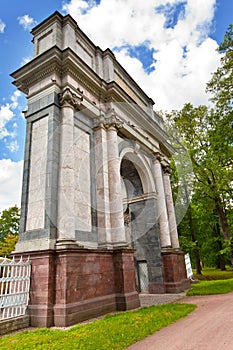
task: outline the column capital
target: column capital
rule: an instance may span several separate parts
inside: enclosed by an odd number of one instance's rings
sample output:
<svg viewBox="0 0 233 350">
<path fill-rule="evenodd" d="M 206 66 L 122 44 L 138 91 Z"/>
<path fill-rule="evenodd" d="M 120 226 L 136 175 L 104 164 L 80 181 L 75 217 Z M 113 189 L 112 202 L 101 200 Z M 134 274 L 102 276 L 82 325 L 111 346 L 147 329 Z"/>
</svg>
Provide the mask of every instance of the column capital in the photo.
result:
<svg viewBox="0 0 233 350">
<path fill-rule="evenodd" d="M 83 99 L 83 92 L 80 90 L 78 88 L 76 93 L 72 92 L 70 88 L 68 87 L 67 87 L 58 95 L 59 99 L 59 103 L 61 107 L 70 107 L 74 109 L 77 109 L 80 105 Z"/>
<path fill-rule="evenodd" d="M 114 109 L 113 109 L 106 114 L 101 113 L 100 116 L 97 117 L 94 122 L 94 130 L 98 130 L 98 129 L 102 128 L 106 130 L 116 130 L 116 131 L 122 128 L 123 126 L 123 122 L 120 118 L 116 116 Z"/>
<path fill-rule="evenodd" d="M 171 170 L 170 166 L 166 165 L 164 166 L 162 166 L 164 175 L 170 176 L 172 173 L 172 168 Z"/>
<path fill-rule="evenodd" d="M 152 160 L 153 163 L 158 163 L 159 162 L 160 164 L 163 158 L 162 154 L 158 151 L 158 152 L 153 153 Z"/>
</svg>

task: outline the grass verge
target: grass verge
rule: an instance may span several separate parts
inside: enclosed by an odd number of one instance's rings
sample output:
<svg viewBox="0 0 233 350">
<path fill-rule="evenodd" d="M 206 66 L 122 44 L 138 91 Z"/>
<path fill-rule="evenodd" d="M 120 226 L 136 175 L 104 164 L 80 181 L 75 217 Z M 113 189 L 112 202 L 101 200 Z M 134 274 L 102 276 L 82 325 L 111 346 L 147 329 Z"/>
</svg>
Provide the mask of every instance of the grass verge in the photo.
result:
<svg viewBox="0 0 233 350">
<path fill-rule="evenodd" d="M 223 271 L 219 270 L 221 269 L 208 268 L 204 268 L 202 271 L 202 275 L 196 274 L 195 273 L 195 278 L 199 280 L 217 280 L 232 279 L 233 277 L 233 268 L 231 267 L 227 267 L 227 269 Z"/>
<path fill-rule="evenodd" d="M 191 304 L 168 304 L 143 308 L 133 311 L 108 315 L 101 319 L 90 323 L 77 325 L 68 330 L 38 329 L 34 331 L 22 332 L 13 336 L 8 336 L 4 338 L 0 339 L 0 350 L 6 350 L 15 349 L 19 350 L 34 349 L 53 349 L 66 350 L 70 349 L 97 350 L 121 350 L 153 333 L 185 316 L 195 309 L 196 306 Z"/>
<path fill-rule="evenodd" d="M 205 295 L 222 294 L 224 294 L 233 291 L 233 279 L 227 279 L 225 280 L 220 280 L 204 281 L 200 281 L 196 284 L 192 284 L 191 288 L 187 293 L 188 296 Z"/>
</svg>

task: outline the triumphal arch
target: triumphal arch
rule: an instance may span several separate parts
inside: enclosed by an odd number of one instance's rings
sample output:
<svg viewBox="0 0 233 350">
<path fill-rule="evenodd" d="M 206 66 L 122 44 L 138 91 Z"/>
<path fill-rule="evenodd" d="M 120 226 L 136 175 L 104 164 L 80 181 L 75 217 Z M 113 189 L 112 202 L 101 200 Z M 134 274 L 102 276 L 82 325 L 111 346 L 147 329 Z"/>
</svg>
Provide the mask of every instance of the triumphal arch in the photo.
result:
<svg viewBox="0 0 233 350">
<path fill-rule="evenodd" d="M 101 50 L 82 32 L 73 18 L 56 12 L 32 30 L 35 58 L 12 74 L 16 87 L 27 95 L 28 107 L 25 116 L 27 123 L 22 196 L 20 233 L 15 254 L 29 254 L 32 264 L 32 274 L 29 311 L 32 326 L 66 326 L 110 311 L 131 309 L 139 306 L 139 293 L 161 293 L 178 292 L 188 287 L 183 253 L 180 251 L 170 181 L 169 159 L 174 151 L 163 128 L 162 120 L 153 110 L 153 102 L 119 63 L 111 50 Z"/>
</svg>

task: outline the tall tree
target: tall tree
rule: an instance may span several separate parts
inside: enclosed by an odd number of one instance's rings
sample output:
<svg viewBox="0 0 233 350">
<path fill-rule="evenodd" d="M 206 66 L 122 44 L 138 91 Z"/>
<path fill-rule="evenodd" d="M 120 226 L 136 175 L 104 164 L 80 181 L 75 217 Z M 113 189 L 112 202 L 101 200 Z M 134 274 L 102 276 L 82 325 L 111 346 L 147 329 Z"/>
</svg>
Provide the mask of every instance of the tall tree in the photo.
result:
<svg viewBox="0 0 233 350">
<path fill-rule="evenodd" d="M 231 164 L 233 157 L 233 147 L 232 143 L 228 142 L 229 137 L 232 133 L 232 128 L 227 122 L 223 123 L 224 117 L 219 115 L 219 110 L 209 109 L 205 106 L 194 107 L 190 104 L 186 104 L 181 111 L 174 111 L 170 117 L 182 136 L 183 142 L 188 151 L 193 167 L 195 179 L 195 187 L 209 199 L 214 203 L 214 209 L 218 217 L 221 232 L 225 240 L 229 241 L 231 236 L 228 222 L 227 213 L 228 209 L 232 205 L 231 201 L 232 197 L 232 186 L 233 170 Z M 227 139 L 222 136 L 222 129 L 224 123 L 225 127 L 224 134 L 227 135 Z"/>
<path fill-rule="evenodd" d="M 233 24 L 230 24 L 226 33 L 224 39 L 223 43 L 219 46 L 218 50 L 222 55 L 221 61 L 220 65 L 217 70 L 213 75 L 211 80 L 207 85 L 207 91 L 212 94 L 212 99 L 215 104 L 217 108 L 221 113 L 220 115 L 225 118 L 229 116 L 228 121 L 232 123 L 233 118 L 232 117 L 233 109 L 232 111 L 233 103 Z"/>
<path fill-rule="evenodd" d="M 211 80 L 207 85 L 207 91 L 212 94 L 212 100 L 216 107 L 216 113 L 218 117 L 218 128 L 215 137 L 223 140 L 219 145 L 218 153 L 221 153 L 222 158 L 225 158 L 225 162 L 227 169 L 225 182 L 228 178 L 228 189 L 226 185 L 225 191 L 222 195 L 222 199 L 225 203 L 225 208 L 228 215 L 228 223 L 232 222 L 232 208 L 233 186 L 233 151 L 232 153 L 233 145 L 233 24 L 230 24 L 225 34 L 223 43 L 219 46 L 218 50 L 222 55 L 220 66 L 213 75 Z M 221 214 L 222 209 L 220 202 L 215 210 L 219 211 L 220 219 L 224 225 L 227 220 Z"/>
</svg>

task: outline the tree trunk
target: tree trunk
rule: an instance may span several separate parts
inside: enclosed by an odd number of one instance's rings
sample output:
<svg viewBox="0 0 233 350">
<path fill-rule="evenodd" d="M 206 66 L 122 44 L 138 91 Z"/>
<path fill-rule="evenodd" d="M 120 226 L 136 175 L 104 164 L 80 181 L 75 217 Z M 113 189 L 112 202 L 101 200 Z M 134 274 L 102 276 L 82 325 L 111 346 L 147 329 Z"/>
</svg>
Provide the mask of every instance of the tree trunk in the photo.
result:
<svg viewBox="0 0 233 350">
<path fill-rule="evenodd" d="M 222 235 L 226 241 L 231 241 L 231 239 L 227 221 L 224 209 L 221 204 L 221 200 L 217 197 L 215 199 L 215 207 L 217 215 L 218 215 L 219 223 Z M 233 246 L 231 243 L 231 262 L 233 266 Z"/>
<path fill-rule="evenodd" d="M 216 212 L 218 216 L 220 228 L 223 236 L 225 240 L 230 240 L 230 235 L 227 221 L 225 213 L 220 201 L 218 198 L 215 198 L 215 206 Z"/>
<path fill-rule="evenodd" d="M 218 237 L 218 242 L 217 240 L 218 248 L 219 253 L 222 249 L 223 248 L 221 240 L 221 233 L 219 224 L 218 221 L 214 227 L 215 236 Z M 218 264 L 217 268 L 221 269 L 222 271 L 226 270 L 225 262 L 224 258 L 221 254 L 220 252 L 218 255 Z"/>
<path fill-rule="evenodd" d="M 187 211 L 189 224 L 192 241 L 194 243 L 195 243 L 194 253 L 195 263 L 196 273 L 198 274 L 202 274 L 202 270 L 199 252 L 197 238 L 196 240 L 195 229 L 193 219 L 191 206 L 189 202 L 189 206 L 188 204 L 189 200 L 188 199 L 188 195 L 186 183 L 184 179 L 183 178 L 184 183 L 185 197 L 186 204 L 188 205 L 188 209 Z"/>
<path fill-rule="evenodd" d="M 196 273 L 198 274 L 202 274 L 202 270 L 200 258 L 199 254 L 198 245 L 196 238 L 195 231 L 192 214 L 191 206 L 189 206 L 188 211 L 188 216 L 190 231 L 192 239 L 192 240 L 195 244 L 194 253 L 195 261 Z"/>
<path fill-rule="evenodd" d="M 218 260 L 218 268 L 222 269 L 221 270 L 221 271 L 225 271 L 226 269 L 224 257 L 220 254 L 219 253 Z M 222 249 L 222 243 L 223 242 L 219 241 L 218 242 L 219 251 L 223 250 Z"/>
</svg>

